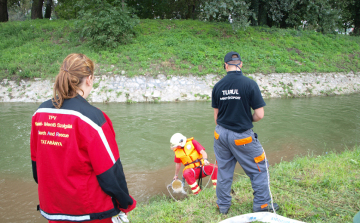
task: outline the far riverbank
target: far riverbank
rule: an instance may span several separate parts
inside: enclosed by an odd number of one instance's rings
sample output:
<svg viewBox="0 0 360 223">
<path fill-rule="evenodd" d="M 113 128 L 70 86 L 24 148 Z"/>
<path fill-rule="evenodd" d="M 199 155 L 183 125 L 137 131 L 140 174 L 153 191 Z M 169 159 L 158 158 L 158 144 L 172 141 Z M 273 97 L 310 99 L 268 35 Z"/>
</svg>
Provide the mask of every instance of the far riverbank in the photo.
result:
<svg viewBox="0 0 360 223">
<path fill-rule="evenodd" d="M 212 74 L 200 77 L 191 76 L 166 76 L 160 74 L 156 76 L 138 76 L 130 78 L 123 75 L 113 75 L 110 73 L 107 75 L 96 76 L 94 83 L 94 88 L 88 99 L 91 102 L 116 102 L 125 103 L 148 102 L 166 102 L 189 101 L 210 101 L 212 88 L 221 78 L 221 76 Z M 356 73 L 326 73 L 322 74 L 316 73 L 302 73 L 298 74 L 280 73 L 269 74 L 265 75 L 261 73 L 246 75 L 257 82 L 264 98 L 295 97 L 300 97 L 323 96 L 348 94 L 360 92 L 360 72 Z M 0 102 L 41 102 L 52 97 L 53 91 L 52 92 L 53 79 L 46 79 L 36 78 L 29 80 L 14 81 L 3 79 L 0 83 Z"/>
</svg>

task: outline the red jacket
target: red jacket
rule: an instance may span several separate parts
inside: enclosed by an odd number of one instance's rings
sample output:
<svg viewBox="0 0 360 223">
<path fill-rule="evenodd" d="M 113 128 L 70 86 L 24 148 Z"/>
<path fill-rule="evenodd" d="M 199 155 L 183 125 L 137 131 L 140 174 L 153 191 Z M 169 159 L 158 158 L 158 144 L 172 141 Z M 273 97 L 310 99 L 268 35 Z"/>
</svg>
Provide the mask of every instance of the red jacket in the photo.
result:
<svg viewBox="0 0 360 223">
<path fill-rule="evenodd" d="M 120 210 L 128 212 L 135 208 L 136 202 L 129 194 L 115 138 L 115 133 L 111 122 L 105 113 L 89 104 L 85 99 L 78 95 L 74 98 L 65 100 L 61 109 L 55 109 L 50 100 L 42 103 L 32 118 L 32 123 L 30 145 L 34 179 L 38 183 L 39 205 L 41 214 L 49 220 L 82 221 L 108 218 L 118 214 Z"/>
</svg>

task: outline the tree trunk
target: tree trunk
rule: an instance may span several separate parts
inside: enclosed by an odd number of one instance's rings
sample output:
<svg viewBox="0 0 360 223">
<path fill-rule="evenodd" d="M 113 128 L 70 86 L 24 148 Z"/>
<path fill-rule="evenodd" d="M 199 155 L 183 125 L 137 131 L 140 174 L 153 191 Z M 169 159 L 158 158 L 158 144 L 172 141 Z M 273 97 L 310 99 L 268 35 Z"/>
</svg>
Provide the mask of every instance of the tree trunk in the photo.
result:
<svg viewBox="0 0 360 223">
<path fill-rule="evenodd" d="M 353 35 L 360 36 L 360 23 L 356 23 L 354 24 L 355 26 L 353 31 Z"/>
<path fill-rule="evenodd" d="M 185 15 L 185 19 L 188 19 L 192 17 L 192 5 L 189 5 L 188 3 L 187 8 L 188 9 Z"/>
<path fill-rule="evenodd" d="M 267 25 L 268 19 L 268 5 L 267 1 L 261 0 L 263 1 L 259 1 L 259 5 L 258 16 L 257 15 L 258 20 L 257 22 L 259 26 L 262 26 Z"/>
<path fill-rule="evenodd" d="M 44 0 L 34 0 L 32 4 L 31 13 L 31 19 L 43 19 L 42 11 L 43 1 Z"/>
<path fill-rule="evenodd" d="M 8 20 L 7 2 L 7 0 L 0 0 L 0 22 L 7 22 Z"/>
<path fill-rule="evenodd" d="M 255 15 L 250 17 L 250 21 L 252 26 L 258 26 L 259 9 L 259 0 L 251 0 L 250 6 L 250 10 L 252 10 L 253 11 Z"/>
<path fill-rule="evenodd" d="M 360 36 L 360 4 L 358 1 L 354 6 L 355 10 L 354 21 L 354 27 L 353 34 L 357 36 Z"/>
<path fill-rule="evenodd" d="M 51 18 L 52 6 L 52 0 L 47 0 L 46 5 L 45 14 L 44 18 L 50 19 Z"/>
</svg>

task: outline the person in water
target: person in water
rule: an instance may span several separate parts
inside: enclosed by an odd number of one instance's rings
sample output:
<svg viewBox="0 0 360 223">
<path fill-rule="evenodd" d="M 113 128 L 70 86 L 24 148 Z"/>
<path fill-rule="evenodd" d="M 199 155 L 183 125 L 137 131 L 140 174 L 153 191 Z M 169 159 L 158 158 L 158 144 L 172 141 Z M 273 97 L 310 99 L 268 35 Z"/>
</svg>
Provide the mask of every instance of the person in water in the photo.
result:
<svg viewBox="0 0 360 223">
<path fill-rule="evenodd" d="M 213 186 L 216 190 L 217 180 L 217 172 L 218 168 L 213 164 L 210 163 L 207 158 L 208 157 L 204 147 L 192 137 L 193 138 L 187 138 L 180 133 L 176 133 L 170 138 L 171 148 L 175 153 L 175 157 L 174 162 L 176 163 L 175 170 L 175 175 L 173 179 L 174 180 L 178 179 L 178 174 L 181 167 L 181 162 L 185 167 L 183 170 L 183 176 L 194 194 L 198 194 L 201 190 L 201 189 L 195 179 L 200 179 L 210 175 L 212 180 Z"/>
<path fill-rule="evenodd" d="M 51 222 L 96 222 L 106 223 L 115 222 L 128 221 L 125 214 L 132 210 L 136 207 L 136 202 L 129 194 L 128 188 L 119 154 L 112 122 L 106 114 L 97 108 L 89 104 L 86 100 L 93 86 L 94 76 L 94 63 L 86 56 L 82 54 L 70 54 L 64 60 L 55 81 L 53 98 L 42 103 L 33 115 L 30 142 L 33 176 L 38 186 L 39 205 L 38 209 L 42 215 Z"/>
</svg>

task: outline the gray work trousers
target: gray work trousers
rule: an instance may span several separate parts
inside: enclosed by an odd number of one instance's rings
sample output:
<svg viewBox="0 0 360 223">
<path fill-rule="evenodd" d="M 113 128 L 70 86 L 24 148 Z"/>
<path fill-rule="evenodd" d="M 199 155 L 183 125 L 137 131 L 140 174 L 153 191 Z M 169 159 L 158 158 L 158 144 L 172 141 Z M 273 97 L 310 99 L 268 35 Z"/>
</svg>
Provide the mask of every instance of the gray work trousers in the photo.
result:
<svg viewBox="0 0 360 223">
<path fill-rule="evenodd" d="M 225 214 L 230 207 L 232 198 L 230 194 L 236 162 L 240 162 L 239 163 L 245 172 L 250 178 L 253 190 L 254 199 L 253 200 L 253 207 L 254 209 L 270 202 L 270 197 L 268 185 L 267 169 L 265 162 L 267 162 L 264 156 L 264 151 L 258 139 L 256 138 L 252 129 L 250 129 L 242 133 L 237 133 L 217 125 L 215 129 L 214 150 L 217 162 L 218 162 L 218 175 L 216 191 L 217 199 L 217 204 L 221 212 Z M 244 143 L 245 138 L 245 145 L 238 145 Z"/>
</svg>

